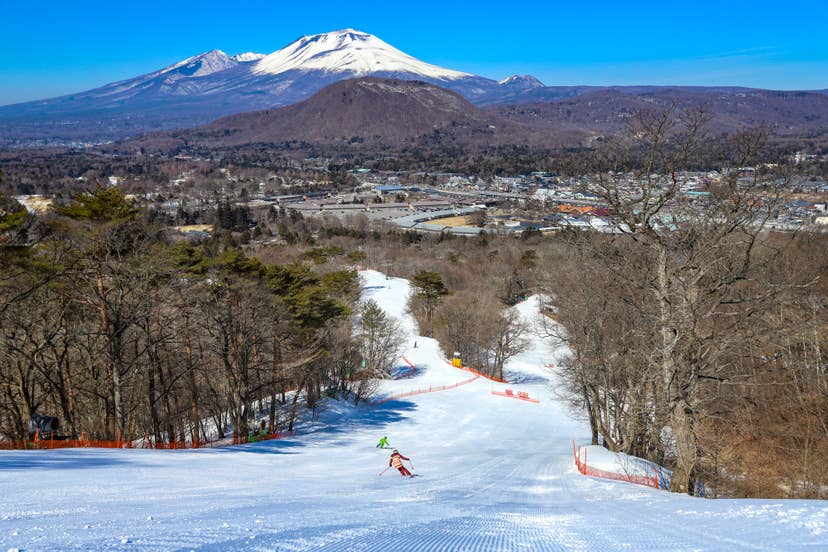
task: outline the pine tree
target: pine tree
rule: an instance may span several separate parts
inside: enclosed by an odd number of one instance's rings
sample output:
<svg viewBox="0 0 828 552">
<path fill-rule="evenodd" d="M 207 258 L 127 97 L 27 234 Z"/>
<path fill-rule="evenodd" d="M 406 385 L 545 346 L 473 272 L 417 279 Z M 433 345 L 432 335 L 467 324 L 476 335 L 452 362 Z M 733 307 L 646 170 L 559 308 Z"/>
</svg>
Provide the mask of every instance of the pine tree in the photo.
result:
<svg viewBox="0 0 828 552">
<path fill-rule="evenodd" d="M 79 245 L 85 246 L 79 254 L 85 265 L 89 283 L 87 300 L 97 310 L 100 321 L 100 333 L 106 343 L 107 370 L 111 379 L 113 414 L 117 428 L 123 435 L 126 428 L 126 407 L 123 395 L 122 379 L 127 369 L 124 359 L 125 347 L 123 340 L 126 329 L 134 322 L 123 313 L 129 309 L 124 298 L 129 295 L 122 286 L 128 286 L 128 278 L 112 278 L 113 266 L 118 266 L 122 251 L 136 246 L 142 240 L 140 231 L 130 225 L 137 217 L 139 211 L 127 202 L 122 191 L 117 188 L 99 188 L 76 195 L 69 204 L 55 208 L 58 213 L 78 222 L 80 227 L 70 230 Z"/>
<path fill-rule="evenodd" d="M 411 281 L 416 291 L 416 297 L 422 307 L 425 317 L 427 327 L 425 332 L 427 336 L 431 336 L 433 332 L 432 323 L 433 316 L 436 309 L 442 299 L 448 292 L 439 273 L 431 271 L 420 271 L 414 275 Z"/>
</svg>

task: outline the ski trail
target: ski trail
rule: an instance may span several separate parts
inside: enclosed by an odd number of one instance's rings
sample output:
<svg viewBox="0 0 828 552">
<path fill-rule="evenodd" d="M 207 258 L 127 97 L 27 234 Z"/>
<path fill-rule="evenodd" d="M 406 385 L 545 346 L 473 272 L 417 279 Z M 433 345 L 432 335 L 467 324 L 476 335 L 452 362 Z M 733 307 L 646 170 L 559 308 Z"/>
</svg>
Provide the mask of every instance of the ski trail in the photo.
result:
<svg viewBox="0 0 828 552">
<path fill-rule="evenodd" d="M 505 370 L 514 387 L 541 398 L 539 405 L 495 396 L 490 392 L 507 386 L 480 379 L 444 392 L 413 396 L 376 406 L 329 401 L 319 409 L 318 419 L 302 418 L 296 437 L 223 449 L 167 451 L 101 449 L 0 452 L 0 550 L 271 550 L 516 551 L 662 550 L 719 552 L 769 550 L 808 551 L 828 549 L 828 506 L 825 502 L 796 500 L 702 500 L 619 482 L 583 477 L 574 470 L 571 441 L 587 442 L 590 428 L 555 397 L 556 378 L 544 365 L 559 362 L 565 352 L 540 336 L 531 336 L 529 349 L 509 362 Z M 381 394 L 393 394 L 417 388 L 453 384 L 470 376 L 448 365 L 437 341 L 419 336 L 405 303 L 410 290 L 408 282 L 368 271 L 359 274 L 366 288 L 363 299 L 375 298 L 386 311 L 400 318 L 410 344 L 404 355 L 419 368 L 410 378 L 382 382 Z M 412 459 L 418 478 L 403 478 L 393 469 L 379 477 L 391 453 L 374 447 L 385 434 L 393 447 Z M 527 320 L 537 316 L 535 299 L 515 307 Z"/>
</svg>

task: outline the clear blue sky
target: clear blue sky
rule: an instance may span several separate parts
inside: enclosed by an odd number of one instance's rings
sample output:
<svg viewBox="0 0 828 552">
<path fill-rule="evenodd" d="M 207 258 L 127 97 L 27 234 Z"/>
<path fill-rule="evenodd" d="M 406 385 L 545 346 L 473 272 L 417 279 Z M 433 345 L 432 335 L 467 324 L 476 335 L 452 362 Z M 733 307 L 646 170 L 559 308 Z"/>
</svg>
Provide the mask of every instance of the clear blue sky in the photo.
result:
<svg viewBox="0 0 828 552">
<path fill-rule="evenodd" d="M 463 2 L 435 1 L 305 1 L 157 2 L 0 0 L 0 105 L 75 92 L 149 72 L 215 47 L 231 54 L 247 51 L 271 53 L 299 36 L 350 27 L 365 31 L 424 61 L 497 79 L 516 73 L 532 73 L 548 85 L 621 84 L 738 85 L 782 89 L 828 89 L 828 0 L 744 1 L 635 1 L 631 0 Z"/>
</svg>

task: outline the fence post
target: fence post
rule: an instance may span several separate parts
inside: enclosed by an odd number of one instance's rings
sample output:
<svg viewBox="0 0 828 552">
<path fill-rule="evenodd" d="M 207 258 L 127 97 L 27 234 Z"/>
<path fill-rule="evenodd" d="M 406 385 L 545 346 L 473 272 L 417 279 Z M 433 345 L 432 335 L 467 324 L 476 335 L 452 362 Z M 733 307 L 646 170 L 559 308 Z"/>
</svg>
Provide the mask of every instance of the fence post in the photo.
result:
<svg viewBox="0 0 828 552">
<path fill-rule="evenodd" d="M 655 489 L 659 489 L 659 481 L 658 472 L 655 466 L 653 466 L 654 478 L 653 483 L 654 481 L 654 485 L 653 485 Z"/>
<path fill-rule="evenodd" d="M 573 452 L 573 456 L 575 463 L 576 467 L 580 472 L 579 459 L 576 450 L 576 444 L 574 438 L 572 441 Z"/>
</svg>

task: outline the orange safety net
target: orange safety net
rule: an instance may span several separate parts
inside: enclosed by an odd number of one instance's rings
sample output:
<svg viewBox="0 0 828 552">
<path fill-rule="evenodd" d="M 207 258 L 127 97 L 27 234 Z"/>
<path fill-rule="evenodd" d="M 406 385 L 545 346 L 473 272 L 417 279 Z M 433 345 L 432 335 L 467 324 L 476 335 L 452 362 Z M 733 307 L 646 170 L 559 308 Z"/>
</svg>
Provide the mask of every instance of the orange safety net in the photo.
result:
<svg viewBox="0 0 828 552">
<path fill-rule="evenodd" d="M 150 439 L 148 434 L 139 442 L 122 439 L 119 432 L 117 440 L 108 440 L 96 439 L 83 432 L 79 438 L 71 439 L 40 438 L 37 431 L 33 440 L 0 441 L 0 450 L 62 449 L 67 448 L 142 448 L 166 450 L 208 448 L 230 445 L 226 440 L 215 440 L 211 439 L 190 441 L 173 439 L 172 442 L 157 442 Z M 232 440 L 233 445 L 278 439 L 295 435 L 295 432 L 278 432 L 257 436 L 252 439 L 248 436 L 234 436 Z"/>
<path fill-rule="evenodd" d="M 613 480 L 623 481 L 655 488 L 659 490 L 659 479 L 657 470 L 653 466 L 653 476 L 649 476 L 632 474 L 622 474 L 611 472 L 588 466 L 587 461 L 587 450 L 576 446 L 573 439 L 573 451 L 576 467 L 581 474 L 596 477 Z"/>
<path fill-rule="evenodd" d="M 483 378 L 500 383 L 509 383 L 508 381 L 485 374 L 467 366 L 462 366 L 458 367 L 455 367 L 460 369 L 471 373 Z M 449 362 L 450 366 L 452 364 Z"/>
<path fill-rule="evenodd" d="M 512 388 L 508 388 L 502 391 L 492 390 L 491 393 L 495 395 L 518 399 L 528 402 L 534 403 L 538 403 L 541 401 L 537 398 L 532 398 L 528 392 L 522 391 L 513 392 Z"/>
<path fill-rule="evenodd" d="M 423 394 L 437 392 L 456 388 L 467 384 L 477 380 L 479 376 L 475 376 L 469 379 L 454 384 L 439 386 L 430 386 L 427 388 L 423 388 L 407 392 L 384 397 L 369 404 L 373 405 L 378 405 L 392 400 Z"/>
</svg>

